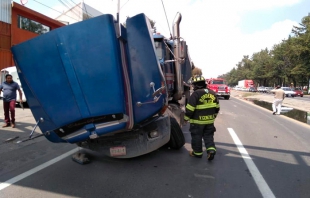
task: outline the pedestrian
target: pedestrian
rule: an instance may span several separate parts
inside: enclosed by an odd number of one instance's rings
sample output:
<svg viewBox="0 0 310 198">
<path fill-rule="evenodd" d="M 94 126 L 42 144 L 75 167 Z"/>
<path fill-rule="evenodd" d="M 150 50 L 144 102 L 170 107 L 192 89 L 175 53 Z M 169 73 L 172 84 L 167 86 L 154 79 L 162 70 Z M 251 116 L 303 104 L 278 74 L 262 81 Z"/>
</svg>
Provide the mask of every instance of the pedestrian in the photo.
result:
<svg viewBox="0 0 310 198">
<path fill-rule="evenodd" d="M 186 106 L 186 112 L 183 120 L 190 122 L 190 129 L 192 139 L 191 143 L 193 151 L 190 151 L 190 156 L 202 158 L 203 154 L 202 143 L 203 138 L 206 147 L 207 155 L 208 160 L 213 160 L 214 156 L 216 153 L 216 149 L 214 141 L 214 133 L 216 130 L 214 123 L 216 117 L 220 109 L 219 102 L 215 92 L 207 88 L 205 79 L 201 76 L 194 76 L 192 83 L 194 88 L 194 92 L 192 93 Z"/>
<path fill-rule="evenodd" d="M 273 115 L 279 115 L 281 111 L 281 109 L 282 103 L 285 97 L 285 93 L 284 90 L 282 90 L 280 85 L 277 85 L 276 89 L 272 90 L 273 93 L 274 91 L 274 100 L 272 105 L 273 111 Z"/>
<path fill-rule="evenodd" d="M 7 74 L 5 77 L 6 81 L 3 82 L 0 86 L 0 95 L 2 90 L 3 94 L 3 107 L 4 111 L 5 123 L 2 127 L 4 127 L 2 128 L 10 126 L 13 128 L 15 128 L 15 115 L 16 95 L 16 91 L 18 90 L 20 98 L 20 103 L 23 103 L 22 98 L 22 92 L 18 84 L 19 83 L 14 82 L 12 76 L 13 75 Z M 11 119 L 10 117 L 11 114 Z"/>
</svg>

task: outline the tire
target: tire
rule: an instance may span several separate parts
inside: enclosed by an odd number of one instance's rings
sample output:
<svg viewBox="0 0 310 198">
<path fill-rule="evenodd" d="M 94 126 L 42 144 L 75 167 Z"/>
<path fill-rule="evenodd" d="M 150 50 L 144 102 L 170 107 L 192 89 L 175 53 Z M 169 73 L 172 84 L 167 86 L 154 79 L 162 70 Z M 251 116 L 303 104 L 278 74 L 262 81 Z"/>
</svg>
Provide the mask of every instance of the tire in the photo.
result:
<svg viewBox="0 0 310 198">
<path fill-rule="evenodd" d="M 302 95 L 299 97 L 303 97 L 303 95 Z"/>
<path fill-rule="evenodd" d="M 173 149 L 178 149 L 182 148 L 185 143 L 185 138 L 181 128 L 175 118 L 171 117 L 170 116 L 171 129 L 171 133 L 170 140 L 167 145 Z"/>
<path fill-rule="evenodd" d="M 224 96 L 225 101 L 226 100 L 229 100 L 230 96 Z"/>
</svg>

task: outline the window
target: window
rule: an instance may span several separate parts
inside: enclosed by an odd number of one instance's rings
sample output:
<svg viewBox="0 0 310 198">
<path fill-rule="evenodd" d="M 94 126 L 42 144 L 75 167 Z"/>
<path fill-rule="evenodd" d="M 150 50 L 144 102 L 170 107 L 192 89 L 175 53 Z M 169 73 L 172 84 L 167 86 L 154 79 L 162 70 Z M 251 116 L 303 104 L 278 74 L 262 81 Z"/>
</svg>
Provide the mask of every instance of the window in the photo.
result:
<svg viewBox="0 0 310 198">
<path fill-rule="evenodd" d="M 162 42 L 158 41 L 155 40 L 155 45 L 156 55 L 159 60 L 162 59 L 163 59 L 163 53 Z"/>
<path fill-rule="evenodd" d="M 50 27 L 44 25 L 35 21 L 22 16 L 18 16 L 18 27 L 21 29 L 27 30 L 33 32 L 37 34 L 42 34 L 46 33 L 50 31 Z"/>
<path fill-rule="evenodd" d="M 213 80 L 211 84 L 223 84 L 225 83 L 221 80 Z"/>
</svg>

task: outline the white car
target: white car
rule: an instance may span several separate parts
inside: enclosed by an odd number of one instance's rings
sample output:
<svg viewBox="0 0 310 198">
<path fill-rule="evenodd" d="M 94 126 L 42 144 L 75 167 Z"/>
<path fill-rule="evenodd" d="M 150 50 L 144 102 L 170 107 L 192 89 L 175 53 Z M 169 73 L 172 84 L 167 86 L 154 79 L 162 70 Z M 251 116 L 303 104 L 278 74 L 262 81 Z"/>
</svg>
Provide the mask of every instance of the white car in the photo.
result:
<svg viewBox="0 0 310 198">
<path fill-rule="evenodd" d="M 282 90 L 284 90 L 286 97 L 292 96 L 290 97 L 295 97 L 296 93 L 293 91 L 292 90 L 290 87 L 281 87 Z"/>
<path fill-rule="evenodd" d="M 265 88 L 264 86 L 261 86 L 257 88 L 258 93 L 259 92 L 263 92 Z"/>
</svg>

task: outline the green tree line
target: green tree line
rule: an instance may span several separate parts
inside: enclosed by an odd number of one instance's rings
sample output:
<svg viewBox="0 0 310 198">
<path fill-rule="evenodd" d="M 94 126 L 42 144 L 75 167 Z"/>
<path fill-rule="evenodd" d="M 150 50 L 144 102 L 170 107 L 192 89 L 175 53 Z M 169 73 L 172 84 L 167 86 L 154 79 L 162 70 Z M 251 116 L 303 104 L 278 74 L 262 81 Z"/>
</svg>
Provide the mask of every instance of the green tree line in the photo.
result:
<svg viewBox="0 0 310 198">
<path fill-rule="evenodd" d="M 302 19 L 298 26 L 293 26 L 291 35 L 278 44 L 274 45 L 271 50 L 265 49 L 255 53 L 251 57 L 248 55 L 244 55 L 240 62 L 230 71 L 228 73 L 218 76 L 225 79 L 230 86 L 237 85 L 239 80 L 249 79 L 253 80 L 256 85 L 263 86 L 272 86 L 277 85 L 288 86 L 292 83 L 296 86 L 305 86 L 309 84 L 310 76 L 310 15 L 303 18 Z"/>
</svg>

